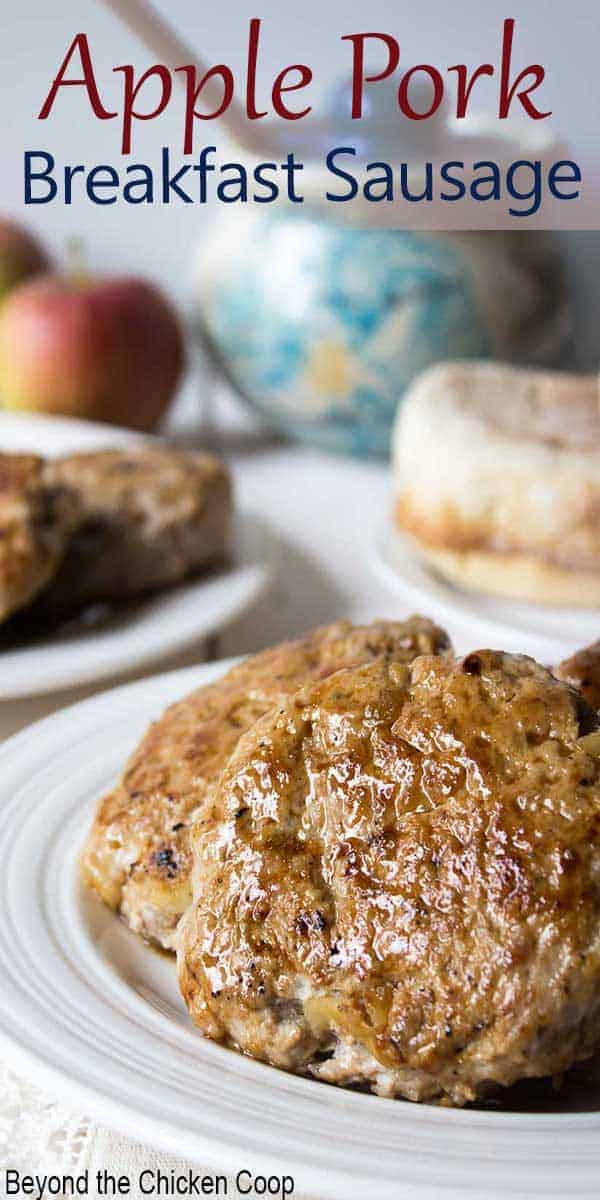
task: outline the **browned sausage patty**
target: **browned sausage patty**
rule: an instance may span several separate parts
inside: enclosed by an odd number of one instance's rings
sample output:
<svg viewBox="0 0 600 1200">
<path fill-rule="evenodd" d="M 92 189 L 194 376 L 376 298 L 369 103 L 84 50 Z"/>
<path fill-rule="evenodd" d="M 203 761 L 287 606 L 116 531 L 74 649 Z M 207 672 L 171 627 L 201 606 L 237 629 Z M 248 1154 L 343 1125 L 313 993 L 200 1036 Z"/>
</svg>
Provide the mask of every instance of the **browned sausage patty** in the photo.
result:
<svg viewBox="0 0 600 1200">
<path fill-rule="evenodd" d="M 600 732 L 588 732 L 598 720 L 575 692 L 529 658 L 483 650 L 457 662 L 427 655 L 407 664 L 389 659 L 331 675 L 278 705 L 241 738 L 215 790 L 210 825 L 197 818 L 192 833 L 194 900 L 180 926 L 179 977 L 189 1011 L 202 1032 L 269 1063 L 337 1084 L 366 1086 L 383 1095 L 464 1103 L 491 1086 L 561 1072 L 596 1049 L 600 1040 Z"/>
<path fill-rule="evenodd" d="M 580 691 L 589 705 L 595 709 L 600 711 L 600 639 L 562 662 L 555 670 L 557 677 L 563 680 Z"/>
<path fill-rule="evenodd" d="M 77 522 L 63 561 L 32 615 L 59 617 L 96 601 L 120 601 L 178 583 L 227 555 L 231 513 L 231 487 L 227 468 L 211 455 L 184 451 L 160 445 L 130 450 L 111 449 L 70 455 L 48 463 L 47 471 L 54 484 L 70 489 L 77 507 Z"/>
<path fill-rule="evenodd" d="M 126 767 L 119 785 L 101 803 L 83 855 L 84 880 L 110 905 L 119 910 L 134 930 L 168 948 L 173 948 L 176 925 L 191 900 L 189 826 L 195 816 L 211 825 L 211 790 L 242 734 L 284 697 L 295 692 L 302 683 L 327 676 L 339 668 L 384 657 L 408 663 L 419 653 L 448 653 L 448 640 L 442 631 L 425 619 L 413 618 L 403 622 L 378 622 L 358 628 L 343 622 L 319 629 L 301 638 L 264 651 L 234 667 L 227 675 L 171 706 L 160 720 L 152 725 Z"/>
<path fill-rule="evenodd" d="M 54 478 L 48 467 L 39 456 L 28 454 L 0 454 L 0 621 L 6 620 L 11 614 L 27 605 L 47 583 L 62 558 L 75 518 L 74 499 L 61 481 Z"/>
</svg>

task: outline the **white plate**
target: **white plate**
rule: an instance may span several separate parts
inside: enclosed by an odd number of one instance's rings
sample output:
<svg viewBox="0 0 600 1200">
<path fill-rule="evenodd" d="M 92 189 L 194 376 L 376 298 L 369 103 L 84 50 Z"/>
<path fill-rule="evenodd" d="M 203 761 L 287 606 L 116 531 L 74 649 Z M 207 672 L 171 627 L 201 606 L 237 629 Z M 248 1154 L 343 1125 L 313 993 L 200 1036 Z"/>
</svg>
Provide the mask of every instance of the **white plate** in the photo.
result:
<svg viewBox="0 0 600 1200">
<path fill-rule="evenodd" d="M 0 979 L 0 1050 L 12 1065 L 83 1111 L 143 1141 L 231 1175 L 243 1167 L 255 1172 L 292 1174 L 298 1191 L 346 1200 L 377 1196 L 379 1200 L 483 1200 L 532 1197 L 597 1198 L 600 1167 L 600 1111 L 536 1113 L 455 1110 L 380 1099 L 289 1076 L 203 1040 L 190 1026 L 177 992 L 171 960 L 148 949 L 77 885 L 76 858 L 97 797 L 112 782 L 146 725 L 169 701 L 218 676 L 229 664 L 222 663 L 157 677 L 108 692 L 40 722 L 0 747 Z"/>
<path fill-rule="evenodd" d="M 528 653 L 542 662 L 553 664 L 600 637 L 600 611 L 551 608 L 463 591 L 432 571 L 419 559 L 410 542 L 386 521 L 376 533 L 374 541 L 370 546 L 370 556 L 373 564 L 388 584 L 402 595 L 407 603 L 444 624 L 460 649 L 483 645 L 513 652 Z"/>
<path fill-rule="evenodd" d="M 52 417 L 34 414 L 16 414 L 0 411 L 0 450 L 4 452 L 28 452 L 50 457 L 72 452 L 92 450 L 102 447 L 115 447 L 120 448 L 153 441 L 151 437 L 126 429 L 105 424 L 57 416 Z"/>
<path fill-rule="evenodd" d="M 267 586 L 273 569 L 276 544 L 266 524 L 250 514 L 241 513 L 234 519 L 234 548 L 232 564 L 127 607 L 104 624 L 87 627 L 73 625 L 47 637 L 36 636 L 28 646 L 21 643 L 0 648 L 0 701 L 46 693 L 136 670 L 183 650 L 216 632 L 246 611 Z M 0 449 L 12 451 L 25 449 L 48 456 L 108 446 L 126 447 L 150 440 L 125 430 L 69 419 L 0 414 Z"/>
</svg>

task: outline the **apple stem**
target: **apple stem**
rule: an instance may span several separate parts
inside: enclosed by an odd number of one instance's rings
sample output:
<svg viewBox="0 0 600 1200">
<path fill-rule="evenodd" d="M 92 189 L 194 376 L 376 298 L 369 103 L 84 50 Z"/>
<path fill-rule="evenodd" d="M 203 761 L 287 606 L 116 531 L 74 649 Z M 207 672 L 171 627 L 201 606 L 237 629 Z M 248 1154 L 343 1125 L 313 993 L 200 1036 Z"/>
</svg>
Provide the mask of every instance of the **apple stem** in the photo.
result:
<svg viewBox="0 0 600 1200">
<path fill-rule="evenodd" d="M 88 275 L 84 242 L 80 236 L 70 236 L 67 241 L 67 256 L 68 272 L 72 279 L 76 283 L 83 282 Z"/>
</svg>

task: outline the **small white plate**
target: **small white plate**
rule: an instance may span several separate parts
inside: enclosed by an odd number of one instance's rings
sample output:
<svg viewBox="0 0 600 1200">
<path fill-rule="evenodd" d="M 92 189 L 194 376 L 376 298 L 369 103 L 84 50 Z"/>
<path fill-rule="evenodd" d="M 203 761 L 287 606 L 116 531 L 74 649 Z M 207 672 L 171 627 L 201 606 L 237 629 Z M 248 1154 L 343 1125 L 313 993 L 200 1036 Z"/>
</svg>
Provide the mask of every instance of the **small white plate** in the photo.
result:
<svg viewBox="0 0 600 1200">
<path fill-rule="evenodd" d="M 284 1074 L 202 1039 L 190 1025 L 177 991 L 172 961 L 150 950 L 99 904 L 83 894 L 77 879 L 77 856 L 97 798 L 112 783 L 147 724 L 170 701 L 215 678 L 231 664 L 221 663 L 156 677 L 107 692 L 34 725 L 0 747 L 0 1050 L 9 1064 L 82 1111 L 142 1141 L 232 1176 L 243 1167 L 255 1173 L 293 1175 L 297 1192 L 349 1200 L 376 1195 L 381 1200 L 514 1200 L 527 1197 L 597 1198 L 600 1169 L 600 1098 L 587 1092 L 582 1103 L 570 1093 L 570 1111 L 535 1112 L 458 1110 L 379 1099 Z"/>
<path fill-rule="evenodd" d="M 276 553 L 275 541 L 266 524 L 251 514 L 235 515 L 232 563 L 204 576 L 128 606 L 103 623 L 95 625 L 73 624 L 46 636 L 35 636 L 28 645 L 20 640 L 0 646 L 0 701 L 37 695 L 87 683 L 139 669 L 201 641 L 243 614 L 265 589 L 271 577 Z M 151 440 L 126 430 L 70 419 L 0 414 L 0 450 L 28 450 L 48 456 L 109 446 L 127 447 Z"/>
<path fill-rule="evenodd" d="M 409 540 L 385 521 L 376 532 L 374 541 L 370 544 L 369 553 L 374 566 L 389 585 L 403 596 L 406 603 L 444 624 L 460 649 L 485 645 L 506 651 L 529 654 L 544 663 L 553 664 L 600 637 L 600 611 L 550 608 L 461 590 L 432 571 L 419 558 Z"/>
</svg>

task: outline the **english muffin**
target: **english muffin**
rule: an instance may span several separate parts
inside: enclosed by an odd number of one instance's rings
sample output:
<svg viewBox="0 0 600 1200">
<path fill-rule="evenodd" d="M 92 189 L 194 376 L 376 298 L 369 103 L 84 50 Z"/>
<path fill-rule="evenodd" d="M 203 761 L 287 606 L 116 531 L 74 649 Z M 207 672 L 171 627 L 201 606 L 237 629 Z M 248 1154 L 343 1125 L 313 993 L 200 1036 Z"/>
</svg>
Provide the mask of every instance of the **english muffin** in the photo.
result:
<svg viewBox="0 0 600 1200">
<path fill-rule="evenodd" d="M 521 370 L 489 363 L 457 363 L 437 366 L 418 378 L 399 409 L 393 440 L 395 518 L 398 528 L 407 535 L 427 563 L 452 582 L 468 589 L 550 604 L 592 607 L 600 605 L 600 413 L 597 377 Z"/>
</svg>

